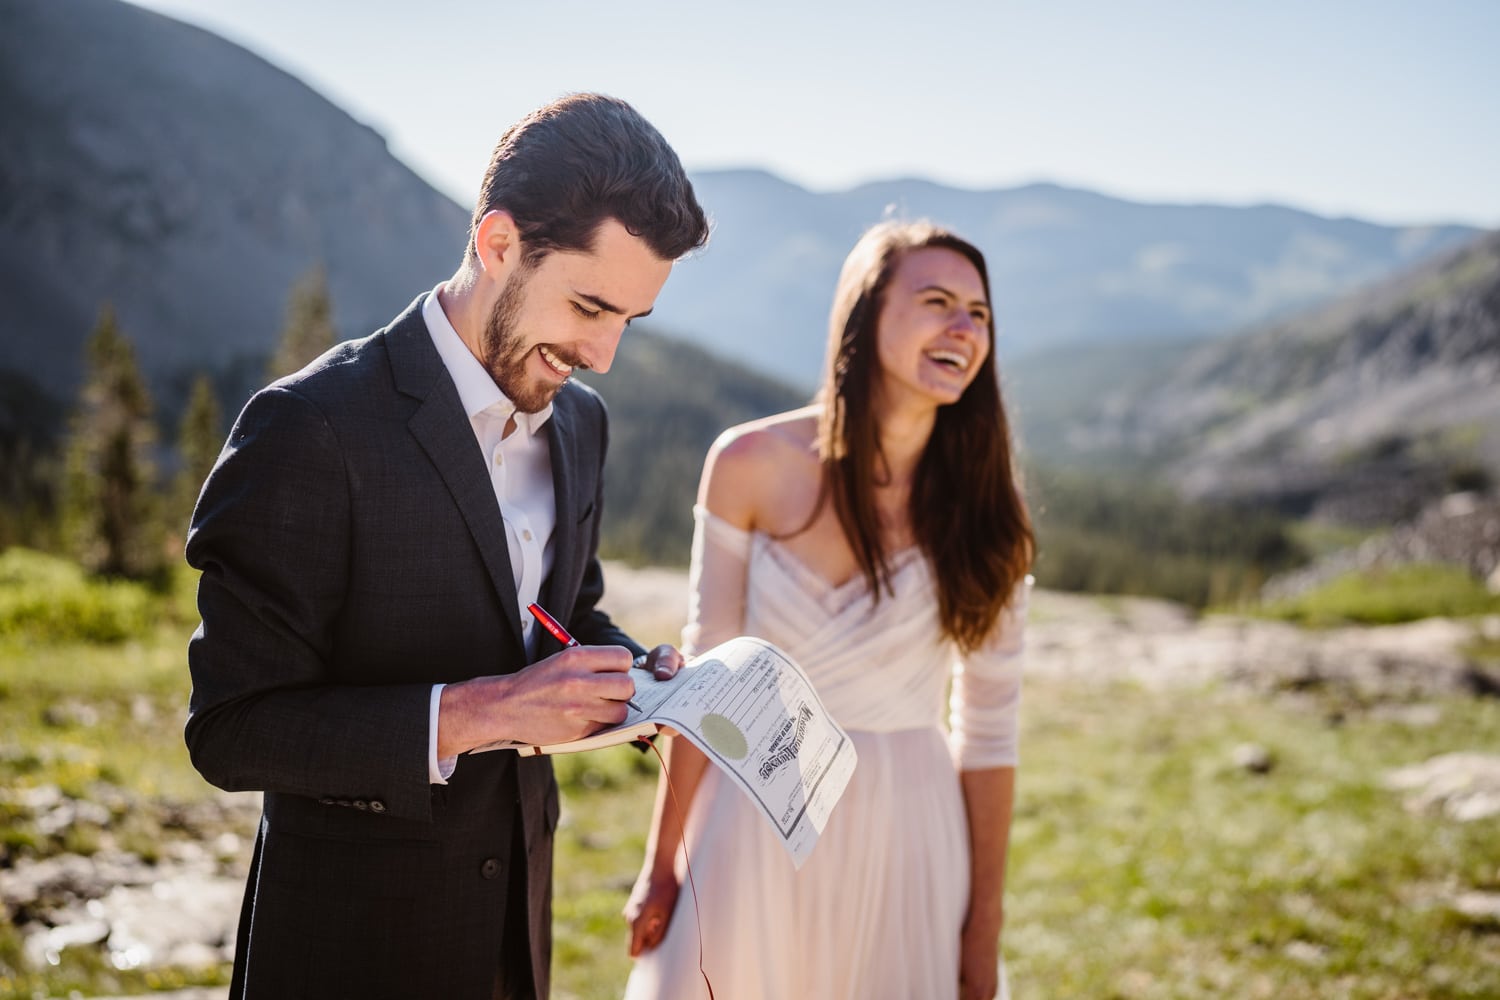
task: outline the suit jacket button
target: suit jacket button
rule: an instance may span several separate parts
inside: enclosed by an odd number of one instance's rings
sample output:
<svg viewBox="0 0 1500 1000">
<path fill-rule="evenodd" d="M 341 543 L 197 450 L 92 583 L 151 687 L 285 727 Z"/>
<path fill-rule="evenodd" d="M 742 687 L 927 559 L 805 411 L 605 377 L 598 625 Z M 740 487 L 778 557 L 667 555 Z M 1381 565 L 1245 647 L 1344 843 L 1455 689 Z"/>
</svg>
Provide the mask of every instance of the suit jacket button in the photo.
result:
<svg viewBox="0 0 1500 1000">
<path fill-rule="evenodd" d="M 335 804 L 335 800 L 331 797 L 324 796 L 318 799 L 318 803 L 325 805 L 331 805 Z"/>
<path fill-rule="evenodd" d="M 482 863 L 480 867 L 480 872 L 483 878 L 492 880 L 499 875 L 501 868 L 500 862 L 494 858 L 487 858 Z"/>
<path fill-rule="evenodd" d="M 378 813 L 382 813 L 386 811 L 386 806 L 384 802 L 380 800 L 370 800 L 368 804 L 370 811 Z"/>
<path fill-rule="evenodd" d="M 357 810 L 366 810 L 369 808 L 369 804 L 364 800 L 354 800 L 352 804 Z"/>
<path fill-rule="evenodd" d="M 336 802 L 337 805 L 345 807 L 349 807 L 352 803 L 346 799 L 338 799 Z"/>
</svg>

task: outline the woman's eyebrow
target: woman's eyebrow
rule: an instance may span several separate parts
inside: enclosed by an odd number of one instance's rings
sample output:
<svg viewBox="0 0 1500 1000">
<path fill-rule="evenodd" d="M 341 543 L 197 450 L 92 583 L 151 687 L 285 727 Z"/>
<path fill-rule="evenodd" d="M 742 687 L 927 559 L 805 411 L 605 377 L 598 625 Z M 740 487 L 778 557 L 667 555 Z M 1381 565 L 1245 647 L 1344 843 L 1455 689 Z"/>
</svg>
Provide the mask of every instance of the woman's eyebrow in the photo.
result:
<svg viewBox="0 0 1500 1000">
<path fill-rule="evenodd" d="M 960 296 L 951 290 L 936 283 L 922 286 L 916 290 L 916 294 L 922 294 L 931 291 L 935 291 L 955 300 L 960 300 Z M 981 305 L 988 309 L 989 305 L 987 300 L 982 298 L 972 299 L 970 305 Z"/>
</svg>

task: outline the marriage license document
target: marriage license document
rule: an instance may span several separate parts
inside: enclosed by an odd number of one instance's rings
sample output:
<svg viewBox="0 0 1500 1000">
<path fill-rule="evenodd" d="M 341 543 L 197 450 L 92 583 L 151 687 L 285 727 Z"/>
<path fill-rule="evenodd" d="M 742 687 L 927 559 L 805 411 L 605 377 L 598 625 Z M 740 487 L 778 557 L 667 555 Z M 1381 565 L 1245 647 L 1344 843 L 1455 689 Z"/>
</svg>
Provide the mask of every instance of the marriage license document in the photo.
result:
<svg viewBox="0 0 1500 1000">
<path fill-rule="evenodd" d="M 729 640 L 692 659 L 670 680 L 658 681 L 647 671 L 639 670 L 633 703 L 625 722 L 580 740 L 547 746 L 508 743 L 496 744 L 526 754 L 573 752 L 617 744 L 655 734 L 661 726 L 669 726 L 695 745 L 752 799 L 799 867 L 808 857 L 855 768 L 858 756 L 848 735 L 827 712 L 803 669 L 775 645 L 756 637 L 742 636 Z"/>
</svg>

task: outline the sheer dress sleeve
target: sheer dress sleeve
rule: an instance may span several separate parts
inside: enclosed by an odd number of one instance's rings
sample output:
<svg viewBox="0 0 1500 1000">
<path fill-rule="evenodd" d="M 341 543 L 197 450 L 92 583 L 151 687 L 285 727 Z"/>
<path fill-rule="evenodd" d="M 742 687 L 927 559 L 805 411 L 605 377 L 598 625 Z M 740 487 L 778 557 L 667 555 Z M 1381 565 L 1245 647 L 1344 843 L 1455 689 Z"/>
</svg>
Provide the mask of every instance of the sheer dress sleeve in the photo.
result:
<svg viewBox="0 0 1500 1000">
<path fill-rule="evenodd" d="M 997 627 L 981 648 L 966 656 L 960 655 L 955 667 L 949 707 L 950 747 L 959 770 L 1014 766 L 1018 763 L 1018 732 L 1025 620 L 1033 580 L 1029 575 L 1017 587 L 1011 601 L 1002 612 Z"/>
<path fill-rule="evenodd" d="M 682 652 L 687 656 L 695 655 L 743 633 L 749 557 L 752 534 L 718 517 L 701 505 L 694 505 L 695 528 L 690 559 L 688 621 L 683 631 Z"/>
</svg>

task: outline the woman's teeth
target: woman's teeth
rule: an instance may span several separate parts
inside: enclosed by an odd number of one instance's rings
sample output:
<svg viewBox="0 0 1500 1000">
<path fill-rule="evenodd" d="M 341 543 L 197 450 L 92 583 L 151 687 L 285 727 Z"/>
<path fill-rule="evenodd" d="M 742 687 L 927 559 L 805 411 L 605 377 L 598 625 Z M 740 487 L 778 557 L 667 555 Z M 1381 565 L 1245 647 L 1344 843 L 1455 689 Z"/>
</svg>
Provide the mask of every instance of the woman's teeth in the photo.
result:
<svg viewBox="0 0 1500 1000">
<path fill-rule="evenodd" d="M 971 361 L 967 356 L 955 351 L 938 350 L 928 352 L 927 357 L 936 362 L 953 368 L 960 372 L 966 371 Z"/>
</svg>

